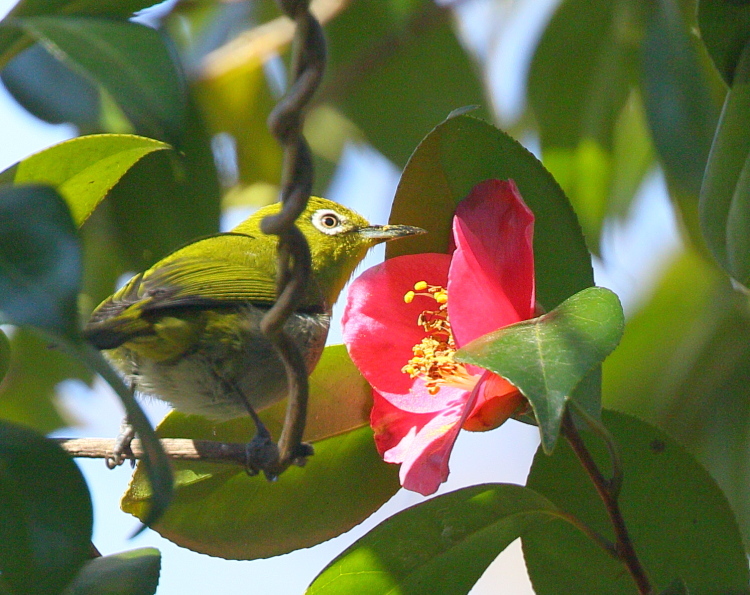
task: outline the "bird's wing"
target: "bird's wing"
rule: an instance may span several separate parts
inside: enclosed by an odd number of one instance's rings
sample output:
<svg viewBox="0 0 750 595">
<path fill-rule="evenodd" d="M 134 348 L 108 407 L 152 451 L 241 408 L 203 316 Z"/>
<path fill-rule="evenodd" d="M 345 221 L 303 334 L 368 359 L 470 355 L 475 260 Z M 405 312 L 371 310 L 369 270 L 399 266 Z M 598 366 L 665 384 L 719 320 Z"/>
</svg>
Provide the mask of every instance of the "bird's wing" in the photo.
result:
<svg viewBox="0 0 750 595">
<path fill-rule="evenodd" d="M 209 237 L 193 243 L 175 252 L 144 273 L 137 275 L 95 310 L 84 330 L 85 336 L 100 348 L 111 348 L 133 338 L 147 336 L 155 332 L 153 317 L 165 312 L 175 314 L 181 309 L 206 308 L 248 303 L 261 307 L 271 306 L 275 300 L 274 256 L 259 260 L 255 237 L 241 234 L 229 233 Z"/>
</svg>

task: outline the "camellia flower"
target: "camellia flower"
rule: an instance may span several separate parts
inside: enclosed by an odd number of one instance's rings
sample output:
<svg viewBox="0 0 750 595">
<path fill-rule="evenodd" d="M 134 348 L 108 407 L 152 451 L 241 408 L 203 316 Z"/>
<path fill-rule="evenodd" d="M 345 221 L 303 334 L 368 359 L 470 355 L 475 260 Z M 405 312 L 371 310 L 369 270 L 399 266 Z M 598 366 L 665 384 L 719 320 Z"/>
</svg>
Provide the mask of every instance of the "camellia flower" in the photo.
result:
<svg viewBox="0 0 750 595">
<path fill-rule="evenodd" d="M 534 269 L 532 243 L 534 218 L 512 181 L 491 180 L 478 184 L 458 206 L 453 219 L 453 254 L 416 254 L 393 258 L 366 271 L 351 284 L 343 319 L 344 339 L 353 360 L 373 388 L 374 404 L 371 416 L 377 447 L 386 462 L 401 463 L 400 477 L 403 487 L 426 495 L 433 494 L 449 474 L 448 460 L 460 428 L 480 432 L 498 427 L 527 402 L 513 385 L 491 372 L 453 360 L 454 351 L 472 340 L 507 325 L 534 317 L 535 307 Z"/>
</svg>

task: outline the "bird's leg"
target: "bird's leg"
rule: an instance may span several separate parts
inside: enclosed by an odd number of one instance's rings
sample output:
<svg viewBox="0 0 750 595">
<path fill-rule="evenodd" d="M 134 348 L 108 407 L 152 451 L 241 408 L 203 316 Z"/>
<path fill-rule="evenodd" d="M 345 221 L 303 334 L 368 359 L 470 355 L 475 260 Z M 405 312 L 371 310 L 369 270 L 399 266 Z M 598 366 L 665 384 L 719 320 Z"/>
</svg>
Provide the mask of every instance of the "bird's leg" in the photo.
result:
<svg viewBox="0 0 750 595">
<path fill-rule="evenodd" d="M 112 455 L 105 458 L 105 462 L 109 470 L 121 465 L 127 458 L 131 459 L 132 466 L 135 466 L 135 460 L 131 448 L 131 444 L 135 436 L 135 430 L 127 417 L 123 419 L 118 436 L 116 437 Z"/>
<path fill-rule="evenodd" d="M 279 459 L 279 450 L 270 433 L 244 394 L 234 382 L 222 379 L 223 383 L 228 390 L 234 392 L 241 400 L 257 428 L 254 436 L 246 446 L 246 455 L 247 459 L 246 470 L 249 475 L 253 476 L 263 471 L 269 481 L 277 480 L 277 475 L 268 471 L 271 467 L 275 467 Z"/>
</svg>

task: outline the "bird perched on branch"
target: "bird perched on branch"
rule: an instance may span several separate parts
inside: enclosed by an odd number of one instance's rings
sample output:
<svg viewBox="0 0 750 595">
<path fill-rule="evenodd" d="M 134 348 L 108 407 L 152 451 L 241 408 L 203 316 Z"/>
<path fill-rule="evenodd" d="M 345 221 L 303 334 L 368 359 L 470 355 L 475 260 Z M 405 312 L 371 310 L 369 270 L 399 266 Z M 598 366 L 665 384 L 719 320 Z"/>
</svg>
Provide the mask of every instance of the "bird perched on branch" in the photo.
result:
<svg viewBox="0 0 750 595">
<path fill-rule="evenodd" d="M 280 211 L 279 203 L 261 209 L 229 232 L 200 239 L 177 250 L 131 280 L 96 308 L 84 329 L 86 339 L 105 353 L 135 390 L 170 403 L 177 410 L 221 421 L 249 414 L 258 422 L 255 412 L 287 396 L 287 379 L 283 363 L 260 329 L 260 320 L 276 300 L 277 237 L 263 234 L 259 225 L 264 217 Z M 310 374 L 321 356 L 328 332 L 332 307 L 355 268 L 372 246 L 385 241 L 423 233 L 423 229 L 397 225 L 371 226 L 362 216 L 332 201 L 312 196 L 296 223 L 308 242 L 311 254 L 311 278 L 298 309 L 288 319 L 283 329 L 296 341 Z"/>
</svg>

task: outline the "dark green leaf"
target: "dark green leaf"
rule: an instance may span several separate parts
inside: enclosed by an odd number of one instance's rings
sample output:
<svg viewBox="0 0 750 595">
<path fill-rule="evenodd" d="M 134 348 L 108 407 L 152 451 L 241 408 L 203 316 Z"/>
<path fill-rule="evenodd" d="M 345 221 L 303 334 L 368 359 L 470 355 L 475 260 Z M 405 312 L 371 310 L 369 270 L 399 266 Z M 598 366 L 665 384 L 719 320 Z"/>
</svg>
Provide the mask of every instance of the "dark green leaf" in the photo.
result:
<svg viewBox="0 0 750 595">
<path fill-rule="evenodd" d="M 624 321 L 621 305 L 616 295 L 608 289 L 594 287 L 582 291 L 567 300 L 554 310 L 538 318 L 508 326 L 472 341 L 456 353 L 456 360 L 486 368 L 510 381 L 529 399 L 539 425 L 544 451 L 550 453 L 556 444 L 566 403 L 572 396 L 573 390 L 590 371 L 613 351 L 622 336 Z"/>
<path fill-rule="evenodd" d="M 716 67 L 722 76 L 727 85 L 732 86 L 735 74 L 743 49 L 750 41 L 750 6 L 745 2 L 733 0 L 700 0 L 698 4 L 698 16 L 701 38 L 707 47 Z"/>
<path fill-rule="evenodd" d="M 709 474 L 685 451 L 665 434 L 640 421 L 620 413 L 604 411 L 602 419 L 619 444 L 624 468 L 624 481 L 620 498 L 620 507 L 637 553 L 656 592 L 663 591 L 678 575 L 692 593 L 726 593 L 746 589 L 750 575 L 740 535 L 729 505 Z M 551 523 L 522 537 L 524 552 L 531 580 L 537 595 L 567 593 L 605 593 L 609 595 L 631 595 L 636 592 L 632 579 L 621 564 L 567 524 Z M 602 503 L 571 449 L 562 443 L 551 457 L 538 450 L 527 484 L 604 536 L 612 536 L 612 528 Z M 585 435 L 586 444 L 602 469 L 609 469 L 607 452 L 600 440 L 593 436 Z"/>
<path fill-rule="evenodd" d="M 685 584 L 681 579 L 677 578 L 673 582 L 669 584 L 665 590 L 661 592 L 661 595 L 690 595 Z"/>
<path fill-rule="evenodd" d="M 748 242 L 747 225 L 750 220 L 750 200 L 747 188 L 750 172 L 746 163 L 750 157 L 750 137 L 746 125 L 750 116 L 750 43 L 738 65 L 735 78 L 727 96 L 710 153 L 700 194 L 700 215 L 701 227 L 708 246 L 719 264 L 740 283 L 750 286 L 750 246 Z"/>
<path fill-rule="evenodd" d="M 91 502 L 85 482 L 75 463 L 58 447 L 37 434 L 21 427 L 0 421 L 0 533 L 4 536 L 0 541 L 0 570 L 4 581 L 11 585 L 14 593 L 34 595 L 59 592 L 72 578 L 88 557 L 93 521 Z"/>
<path fill-rule="evenodd" d="M 39 44 L 35 44 L 14 58 L 1 72 L 2 83 L 19 104 L 36 117 L 51 123 L 71 122 L 84 131 L 93 131 L 100 118 L 99 90 L 87 79 L 56 59 Z"/>
<path fill-rule="evenodd" d="M 27 185 L 0 189 L 0 310 L 5 322 L 20 325 L 29 325 L 57 334 L 70 337 L 77 336 L 77 298 L 82 272 L 80 247 L 75 226 L 65 201 L 52 187 Z"/>
<path fill-rule="evenodd" d="M 435 593 L 454 595 L 467 593 L 496 556 L 518 537 L 537 527 L 545 527 L 549 519 L 558 514 L 558 510 L 545 498 L 527 488 L 510 484 L 486 484 L 463 489 L 431 499 L 399 513 L 379 525 L 352 545 L 322 571 L 308 589 L 307 595 L 327 595 L 355 593 L 365 595 L 393 594 L 412 595 Z"/>
<path fill-rule="evenodd" d="M 6 334 L 0 328 L 0 384 L 1 384 L 7 373 L 10 367 L 11 355 L 11 349 L 9 340 Z"/>
<path fill-rule="evenodd" d="M 18 23 L 45 46 L 56 58 L 64 60 L 98 84 L 102 85 L 126 114 L 140 133 L 179 145 L 187 111 L 184 82 L 161 35 L 151 28 L 135 23 L 95 18 L 58 16 L 54 17 L 29 17 L 18 19 Z"/>
<path fill-rule="evenodd" d="M 161 564 L 161 554 L 156 548 L 141 548 L 135 550 L 93 559 L 87 562 L 73 581 L 62 595 L 153 595 L 157 589 Z"/>
<path fill-rule="evenodd" d="M 714 104 L 711 91 L 696 45 L 680 13 L 676 2 L 660 2 L 655 15 L 649 21 L 643 43 L 642 72 L 644 101 L 651 131 L 662 164 L 667 174 L 681 191 L 697 197 L 699 193 L 705 167 L 718 116 L 719 107 Z"/>
<path fill-rule="evenodd" d="M 338 535 L 360 523 L 377 509 L 399 489 L 398 468 L 383 462 L 376 451 L 371 428 L 362 428 L 314 443 L 315 453 L 303 468 L 291 467 L 273 484 L 261 476 L 251 477 L 240 467 L 235 465 L 177 463 L 175 499 L 163 517 L 153 528 L 166 538 L 192 550 L 228 559 L 253 559 L 269 557 L 312 546 Z M 212 428 L 200 419 L 172 413 L 160 428 L 160 436 L 174 436 L 234 442 L 247 442 L 253 434 L 249 422 L 241 434 L 220 426 Z M 124 510 L 141 518 L 150 502 L 150 491 L 144 483 L 140 465 L 121 504 Z"/>
<path fill-rule="evenodd" d="M 152 139 L 130 135 L 103 134 L 75 138 L 50 147 L 25 159 L 1 174 L 8 181 L 16 184 L 31 183 L 44 183 L 55 187 L 66 199 L 76 225 L 80 226 L 123 176 L 140 160 L 151 152 L 169 149 L 169 145 Z"/>
<path fill-rule="evenodd" d="M 403 1 L 359 0 L 349 4 L 346 10 L 326 27 L 330 50 L 330 64 L 319 95 L 322 100 L 331 102 L 359 127 L 376 149 L 400 166 L 404 164 L 420 139 L 439 121 L 459 106 L 487 104 L 477 70 L 455 36 L 450 10 L 430 0 Z"/>
</svg>

